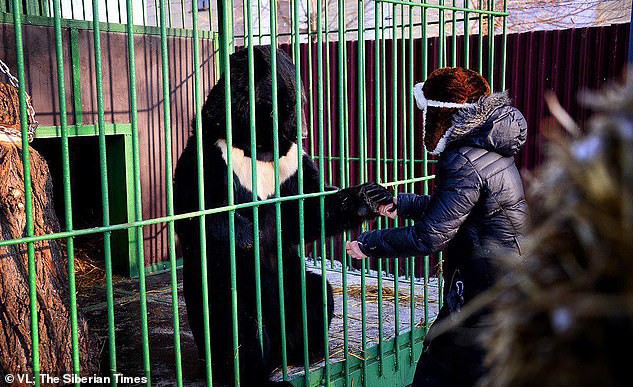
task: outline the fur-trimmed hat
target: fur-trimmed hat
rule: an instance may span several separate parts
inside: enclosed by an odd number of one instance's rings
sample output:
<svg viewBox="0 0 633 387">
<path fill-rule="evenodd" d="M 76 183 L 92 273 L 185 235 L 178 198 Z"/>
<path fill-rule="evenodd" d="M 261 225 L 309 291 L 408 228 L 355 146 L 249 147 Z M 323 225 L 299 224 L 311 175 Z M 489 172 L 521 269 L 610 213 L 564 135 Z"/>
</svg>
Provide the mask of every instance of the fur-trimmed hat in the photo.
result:
<svg viewBox="0 0 633 387">
<path fill-rule="evenodd" d="M 461 109 L 476 107 L 477 102 L 483 97 L 490 95 L 491 91 L 488 82 L 478 73 L 468 69 L 457 67 L 448 67 L 435 70 L 429 76 L 425 82 L 417 84 L 414 88 L 414 94 L 417 106 L 424 112 L 423 133 L 424 143 L 427 150 L 433 154 L 438 154 L 444 149 L 440 141 L 445 134 L 454 124 L 454 119 Z"/>
</svg>

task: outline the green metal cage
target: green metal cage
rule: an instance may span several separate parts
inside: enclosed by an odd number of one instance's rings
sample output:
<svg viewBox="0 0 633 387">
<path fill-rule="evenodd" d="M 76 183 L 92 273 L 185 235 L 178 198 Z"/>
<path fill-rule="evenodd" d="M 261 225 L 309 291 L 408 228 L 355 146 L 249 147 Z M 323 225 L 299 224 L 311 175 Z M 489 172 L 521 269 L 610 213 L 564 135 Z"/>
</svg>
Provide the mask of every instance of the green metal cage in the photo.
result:
<svg viewBox="0 0 633 387">
<path fill-rule="evenodd" d="M 342 347 L 337 355 L 331 349 L 332 333 L 326 324 L 322 334 L 327 353 L 320 364 L 310 364 L 306 350 L 303 369 L 290 371 L 284 354 L 278 377 L 295 385 L 378 386 L 407 385 L 411 381 L 427 330 L 442 299 L 441 254 L 435 261 L 432 257 L 379 260 L 353 265 L 341 244 L 350 234 L 310 241 L 303 238 L 303 200 L 313 197 L 321 198 L 321 217 L 327 182 L 344 187 L 373 180 L 402 192 L 430 193 L 433 161 L 424 150 L 416 128 L 421 118 L 415 112 L 412 91 L 413 83 L 423 81 L 433 67 L 464 66 L 480 71 L 496 89 L 504 89 L 507 1 L 479 0 L 365 0 L 211 1 L 207 8 L 185 0 L 106 1 L 64 0 L 0 0 L 0 23 L 14 30 L 16 75 L 18 79 L 24 166 L 29 166 L 26 94 L 30 93 L 23 32 L 27 27 L 53 27 L 58 122 L 38 129 L 37 139 L 56 138 L 61 140 L 64 231 L 34 236 L 30 168 L 24 168 L 27 222 L 24 238 L 0 241 L 0 246 L 26 244 L 28 251 L 29 283 L 31 292 L 32 368 L 39 386 L 38 323 L 34 243 L 45 240 L 62 239 L 66 241 L 71 311 L 72 343 L 73 372 L 80 375 L 75 268 L 75 241 L 81 236 L 96 235 L 102 236 L 107 318 L 107 376 L 119 373 L 116 308 L 126 308 L 115 303 L 116 271 L 137 278 L 139 311 L 138 322 L 144 373 L 148 385 L 159 382 L 152 356 L 146 276 L 161 270 L 168 271 L 162 286 L 168 290 L 173 337 L 170 381 L 179 386 L 187 384 L 183 369 L 182 318 L 178 273 L 180 264 L 175 233 L 175 222 L 196 217 L 200 222 L 201 251 L 206 251 L 205 215 L 228 212 L 233 235 L 235 210 L 252 209 L 256 236 L 258 232 L 258 207 L 273 203 L 277 209 L 276 228 L 282 230 L 280 203 L 290 200 L 299 202 L 300 256 L 303 268 L 322 272 L 324 295 L 327 278 L 339 277 L 341 292 L 337 301 L 342 307 Z M 201 102 L 219 75 L 229 76 L 229 54 L 241 46 L 249 50 L 250 104 L 255 105 L 253 45 L 265 44 L 287 47 L 298 69 L 296 82 L 304 85 L 309 98 L 304 105 L 300 96 L 296 99 L 297 140 L 319 164 L 321 193 L 303 194 L 301 169 L 299 165 L 299 195 L 281 197 L 277 168 L 275 196 L 262 201 L 254 189 L 252 203 L 233 202 L 232 167 L 229 162 L 228 204 L 218 208 L 206 208 L 202 199 L 196 212 L 175 215 L 173 203 L 173 169 L 179 150 L 173 128 L 180 114 L 174 107 L 175 57 L 173 39 L 183 39 L 192 49 L 184 74 L 192 83 L 189 108 L 194 120 L 193 129 L 201 140 Z M 73 199 L 70 143 L 77 137 L 94 138 L 98 145 L 98 163 L 93 170 L 99 173 L 102 217 L 96 227 L 76 228 L 73 223 Z M 139 59 L 145 46 L 139 38 L 154 39 L 160 71 L 155 103 L 162 115 L 158 133 L 147 121 L 139 125 Z M 103 61 L 122 53 L 104 50 L 104 39 L 125 37 L 126 77 L 109 76 L 110 82 L 125 82 L 127 108 L 117 120 L 106 112 L 114 87 L 104 91 Z M 163 204 L 158 215 L 144 212 L 143 194 L 149 189 L 143 175 L 143 147 L 149 147 L 147 133 L 160 139 Z M 165 259 L 149 262 L 143 229 L 155 226 L 165 228 Z M 234 255 L 231 269 L 233 336 L 236 382 L 239 386 L 239 339 Z M 213 385 L 208 321 L 213 318 L 205 308 L 206 385 Z M 79 44 L 91 43 L 90 90 L 81 81 L 85 69 Z M 202 144 L 199 139 L 197 169 L 199 197 L 204 198 Z M 275 51 L 272 51 L 273 123 L 277 123 Z M 96 103 L 92 121 L 85 118 L 85 95 L 93 92 Z M 360 332 L 351 332 L 350 309 L 353 302 L 358 304 Z M 206 257 L 200 259 L 203 276 L 203 301 L 207 306 Z M 302 113 L 306 112 L 309 138 L 302 140 Z M 393 315 L 392 334 L 385 334 L 386 314 Z M 255 112 L 251 109 L 251 143 L 255 144 Z M 229 118 L 226 129 L 229 156 L 232 130 Z M 376 287 L 376 299 L 368 300 L 367 287 Z M 377 337 L 368 337 L 368 325 L 376 324 Z M 282 291 L 280 317 L 283 331 L 285 314 Z M 359 335 L 359 349 L 351 348 L 352 335 Z M 226 87 L 226 111 L 230 113 L 230 87 Z M 406 324 L 402 324 L 401 305 L 407 304 Z M 386 310 L 386 287 L 394 299 Z M 392 222 L 378 220 L 377 227 L 393 226 Z M 304 286 L 303 323 L 307 331 Z M 278 232 L 278 254 L 281 258 L 281 232 Z M 275 148 L 274 163 L 278 166 L 280 152 Z M 360 289 L 359 296 L 351 296 L 350 288 Z M 256 274 L 260 304 L 263 294 Z M 277 286 L 284 288 L 282 275 Z M 202 72 L 212 68 L 213 76 Z"/>
</svg>

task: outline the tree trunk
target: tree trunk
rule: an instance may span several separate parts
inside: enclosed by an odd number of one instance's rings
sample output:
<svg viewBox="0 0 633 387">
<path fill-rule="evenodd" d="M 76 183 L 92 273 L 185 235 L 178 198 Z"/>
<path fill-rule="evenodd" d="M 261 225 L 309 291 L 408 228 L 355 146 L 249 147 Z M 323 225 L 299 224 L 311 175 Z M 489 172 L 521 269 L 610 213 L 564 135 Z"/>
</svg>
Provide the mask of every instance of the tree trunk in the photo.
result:
<svg viewBox="0 0 633 387">
<path fill-rule="evenodd" d="M 40 366 L 41 372 L 59 376 L 73 371 L 68 281 L 67 256 L 58 239 L 34 243 L 36 267 Z M 28 264 L 27 244 L 0 247 L 0 374 L 32 374 L 33 369 Z M 21 145 L 9 142 L 0 142 L 0 230 L 3 241 L 26 236 L 25 197 Z M 52 183 L 47 163 L 38 152 L 30 147 L 33 208 L 34 235 L 43 235 L 60 231 L 59 222 L 54 211 Z M 78 333 L 82 376 L 92 375 L 98 372 L 98 356 L 95 340 L 91 340 L 85 318 L 78 312 Z"/>
</svg>

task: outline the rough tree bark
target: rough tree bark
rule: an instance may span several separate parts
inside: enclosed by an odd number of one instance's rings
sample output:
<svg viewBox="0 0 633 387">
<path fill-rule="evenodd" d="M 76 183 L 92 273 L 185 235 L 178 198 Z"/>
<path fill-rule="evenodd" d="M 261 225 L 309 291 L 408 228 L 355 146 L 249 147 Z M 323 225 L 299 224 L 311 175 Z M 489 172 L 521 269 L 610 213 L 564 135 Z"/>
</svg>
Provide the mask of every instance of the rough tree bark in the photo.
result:
<svg viewBox="0 0 633 387">
<path fill-rule="evenodd" d="M 40 367 L 42 373 L 60 375 L 73 372 L 67 261 L 66 252 L 57 240 L 35 242 L 35 255 L 37 279 L 37 304 L 38 312 Z M 26 244 L 0 247 L 0 374 L 32 373 L 32 345 L 30 323 L 31 316 L 29 290 L 28 257 Z M 24 175 L 21 144 L 0 141 L 0 233 L 3 240 L 25 237 L 26 233 Z M 33 219 L 36 236 L 60 231 L 59 221 L 55 215 L 52 194 L 52 183 L 47 163 L 38 152 L 30 147 L 33 203 Z M 95 346 L 96 342 L 90 337 L 85 318 L 79 312 L 78 329 L 82 376 L 92 375 L 98 372 L 98 354 Z"/>
</svg>

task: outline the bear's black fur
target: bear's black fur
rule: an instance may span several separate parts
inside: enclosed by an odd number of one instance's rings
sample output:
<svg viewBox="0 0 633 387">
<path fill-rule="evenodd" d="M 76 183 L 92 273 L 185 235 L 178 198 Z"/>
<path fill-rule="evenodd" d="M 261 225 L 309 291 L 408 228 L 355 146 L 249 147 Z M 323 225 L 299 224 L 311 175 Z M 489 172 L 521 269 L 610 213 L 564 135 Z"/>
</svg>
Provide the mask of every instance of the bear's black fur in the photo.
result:
<svg viewBox="0 0 633 387">
<path fill-rule="evenodd" d="M 261 386 L 274 383 L 268 381 L 271 371 L 281 365 L 280 307 L 278 281 L 278 261 L 275 204 L 266 204 L 259 207 L 261 277 L 263 326 L 263 351 L 259 344 L 256 305 L 253 210 L 248 208 L 235 211 L 235 255 L 236 265 L 240 372 L 241 386 Z M 229 238 L 229 213 L 206 215 L 206 252 L 209 304 L 211 351 L 214 385 L 233 384 L 233 358 Z M 202 140 L 204 171 L 205 209 L 228 205 L 226 147 L 225 110 L 225 81 L 222 77 L 211 91 L 202 109 Z M 303 364 L 303 351 L 301 307 L 301 267 L 297 247 L 299 236 L 298 202 L 293 200 L 281 202 L 282 241 L 287 355 L 289 364 Z M 248 87 L 247 49 L 231 55 L 232 138 L 234 167 L 234 199 L 236 204 L 252 201 L 251 182 L 238 172 L 250 169 L 251 156 Z M 298 195 L 295 99 L 296 95 L 295 68 L 290 58 L 278 49 L 277 56 L 279 126 L 279 152 L 285 169 L 282 173 L 281 196 Z M 203 317 L 199 217 L 176 223 L 176 229 L 183 255 L 184 292 L 189 321 L 199 352 L 199 358 L 204 358 Z M 391 193 L 376 184 L 363 184 L 325 196 L 325 234 L 331 235 L 360 224 L 363 220 L 375 217 L 377 204 L 391 202 Z M 257 160 L 271 166 L 273 160 L 273 139 L 270 46 L 254 47 L 255 76 Z M 174 192 L 176 211 L 181 214 L 198 210 L 196 139 L 194 133 L 177 164 Z M 306 271 L 306 282 L 309 354 L 312 361 L 324 355 L 322 277 Z M 321 234 L 320 204 L 318 197 L 304 200 L 305 242 L 316 240 Z M 319 192 L 319 174 L 314 161 L 302 152 L 304 193 Z M 270 184 L 274 168 L 258 168 L 258 180 Z M 327 322 L 331 321 L 333 310 L 332 288 L 327 284 Z M 262 198 L 273 197 L 274 193 L 266 192 Z M 234 155 L 242 153 L 243 158 L 236 160 Z"/>
</svg>

